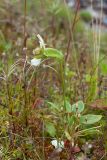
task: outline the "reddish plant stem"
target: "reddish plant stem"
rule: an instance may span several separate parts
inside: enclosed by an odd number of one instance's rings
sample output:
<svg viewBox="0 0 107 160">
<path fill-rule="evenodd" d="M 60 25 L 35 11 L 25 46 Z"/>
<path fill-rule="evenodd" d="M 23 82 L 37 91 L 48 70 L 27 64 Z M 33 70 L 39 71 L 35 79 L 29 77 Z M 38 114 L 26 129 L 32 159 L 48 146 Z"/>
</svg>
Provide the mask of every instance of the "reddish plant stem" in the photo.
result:
<svg viewBox="0 0 107 160">
<path fill-rule="evenodd" d="M 67 62 L 69 56 L 69 52 L 70 46 L 72 39 L 72 35 L 74 31 L 76 23 L 77 23 L 77 17 L 80 6 L 80 0 L 77 0 L 77 4 L 74 18 L 73 23 L 71 29 L 69 27 L 69 38 L 67 48 L 67 54 L 65 58 L 65 62 Z M 72 48 L 71 51 L 72 53 Z"/>
<path fill-rule="evenodd" d="M 26 33 L 26 16 L 27 4 L 26 0 L 24 2 L 24 46 L 26 49 L 26 41 L 27 39 L 26 36 L 27 38 Z"/>
<path fill-rule="evenodd" d="M 28 124 L 27 113 L 27 92 L 26 87 L 27 89 L 26 75 L 26 70 L 27 56 L 26 39 L 27 41 L 26 28 L 26 17 L 27 13 L 26 15 L 27 5 L 27 0 L 24 0 L 24 46 L 23 50 L 25 55 L 24 70 L 24 112 L 25 118 L 24 116 L 25 120 L 25 124 L 27 128 Z"/>
</svg>

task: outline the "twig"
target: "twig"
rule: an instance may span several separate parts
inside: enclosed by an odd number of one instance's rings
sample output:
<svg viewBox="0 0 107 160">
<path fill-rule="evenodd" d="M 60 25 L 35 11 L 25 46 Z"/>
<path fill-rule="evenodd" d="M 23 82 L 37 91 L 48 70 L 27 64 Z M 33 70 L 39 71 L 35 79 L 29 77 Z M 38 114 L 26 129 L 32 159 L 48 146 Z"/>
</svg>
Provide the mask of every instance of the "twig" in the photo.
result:
<svg viewBox="0 0 107 160">
<path fill-rule="evenodd" d="M 26 0 L 24 0 L 24 46 L 26 49 L 26 16 L 27 4 Z"/>
<path fill-rule="evenodd" d="M 77 0 L 77 5 L 75 14 L 73 22 L 71 29 L 69 27 L 69 34 L 70 32 L 69 37 L 67 49 L 67 54 L 65 58 L 65 62 L 67 62 L 69 55 L 70 43 L 71 45 L 72 37 L 74 35 L 72 35 L 74 31 L 75 25 L 77 22 L 77 17 L 80 5 L 80 0 Z"/>
<path fill-rule="evenodd" d="M 27 57 L 26 41 L 26 16 L 27 4 L 27 0 L 24 0 L 24 46 L 23 50 L 25 54 L 25 59 L 23 71 L 24 81 L 24 108 L 25 122 L 27 128 L 28 123 L 27 118 L 27 92 L 26 87 L 27 89 L 26 84 L 27 84 L 26 81 L 26 71 Z"/>
</svg>

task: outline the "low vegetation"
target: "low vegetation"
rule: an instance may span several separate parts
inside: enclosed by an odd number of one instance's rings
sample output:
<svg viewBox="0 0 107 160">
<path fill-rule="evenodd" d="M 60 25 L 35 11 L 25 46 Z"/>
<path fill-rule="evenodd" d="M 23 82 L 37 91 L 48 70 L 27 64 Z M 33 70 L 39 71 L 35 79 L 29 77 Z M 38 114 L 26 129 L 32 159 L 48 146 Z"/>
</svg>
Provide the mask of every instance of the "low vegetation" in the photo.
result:
<svg viewBox="0 0 107 160">
<path fill-rule="evenodd" d="M 0 59 L 0 116 L 0 159 L 3 160 L 83 160 L 106 160 L 107 142 L 106 132 L 107 124 L 106 114 L 107 106 L 106 94 L 107 90 L 107 77 L 106 40 L 107 32 L 101 32 L 102 28 L 101 23 L 97 24 L 93 24 L 93 20 L 90 14 L 79 10 L 79 0 L 77 1 L 75 9 L 69 8 L 66 1 L 58 0 L 49 1 L 51 0 L 34 0 L 30 1 L 26 0 L 22 1 L 18 0 L 0 0 L 0 24 Z"/>
</svg>

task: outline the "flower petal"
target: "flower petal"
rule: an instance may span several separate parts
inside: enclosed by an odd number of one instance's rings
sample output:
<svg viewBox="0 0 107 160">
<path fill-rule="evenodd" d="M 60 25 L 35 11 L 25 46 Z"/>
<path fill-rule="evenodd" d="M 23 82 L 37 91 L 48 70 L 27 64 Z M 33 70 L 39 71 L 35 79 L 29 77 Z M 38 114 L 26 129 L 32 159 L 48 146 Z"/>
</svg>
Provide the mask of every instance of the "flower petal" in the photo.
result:
<svg viewBox="0 0 107 160">
<path fill-rule="evenodd" d="M 41 59 L 39 59 L 33 58 L 31 61 L 31 65 L 34 66 L 39 66 L 41 62 Z"/>
<path fill-rule="evenodd" d="M 58 141 L 55 139 L 56 140 L 52 140 L 51 143 L 56 149 L 60 148 L 64 148 L 64 142 L 62 141 Z"/>
</svg>

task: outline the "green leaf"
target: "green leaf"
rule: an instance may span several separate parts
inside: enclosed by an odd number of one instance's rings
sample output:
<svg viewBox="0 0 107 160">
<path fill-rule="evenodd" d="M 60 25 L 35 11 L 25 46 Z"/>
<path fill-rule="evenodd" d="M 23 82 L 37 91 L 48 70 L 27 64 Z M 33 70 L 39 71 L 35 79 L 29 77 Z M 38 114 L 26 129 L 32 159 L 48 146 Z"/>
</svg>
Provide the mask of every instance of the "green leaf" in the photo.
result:
<svg viewBox="0 0 107 160">
<path fill-rule="evenodd" d="M 69 78 L 71 78 L 75 76 L 77 74 L 75 72 L 69 69 L 70 68 L 66 66 L 65 71 L 65 75 Z"/>
<path fill-rule="evenodd" d="M 72 112 L 77 113 L 81 113 L 84 109 L 84 103 L 82 101 L 78 101 L 77 103 L 72 105 Z"/>
<path fill-rule="evenodd" d="M 63 56 L 62 52 L 59 51 L 55 49 L 51 48 L 46 48 L 45 47 L 44 52 L 43 54 L 47 57 L 53 58 L 62 59 L 63 57 Z"/>
<path fill-rule="evenodd" d="M 47 102 L 48 106 L 52 108 L 50 109 L 55 109 L 55 110 L 59 111 L 60 107 L 56 104 L 51 102 Z"/>
<path fill-rule="evenodd" d="M 85 76 L 86 82 L 90 82 L 91 80 L 91 75 L 90 74 L 86 74 Z"/>
<path fill-rule="evenodd" d="M 53 123 L 46 123 L 46 128 L 47 132 L 51 135 L 50 136 L 54 137 L 56 135 L 56 131 L 55 127 Z"/>
<path fill-rule="evenodd" d="M 75 116 L 70 116 L 72 117 L 68 117 L 68 123 L 70 126 L 74 124 L 75 120 Z"/>
<path fill-rule="evenodd" d="M 98 130 L 96 126 L 96 128 L 94 127 L 92 128 L 81 130 L 81 135 L 79 136 L 85 136 L 95 134 L 102 134 L 100 130 L 99 129 Z"/>
<path fill-rule="evenodd" d="M 65 102 L 66 104 L 66 110 L 69 114 L 70 113 L 72 112 L 71 107 L 71 103 L 70 105 L 69 101 L 66 100 Z"/>
<path fill-rule="evenodd" d="M 104 63 L 101 63 L 101 70 L 104 76 L 105 75 L 107 74 L 107 66 L 106 62 L 102 62 Z"/>
<path fill-rule="evenodd" d="M 102 116 L 103 115 L 98 115 L 86 114 L 88 115 L 81 116 L 80 119 L 80 123 L 87 124 L 93 124 L 101 120 Z"/>
</svg>

